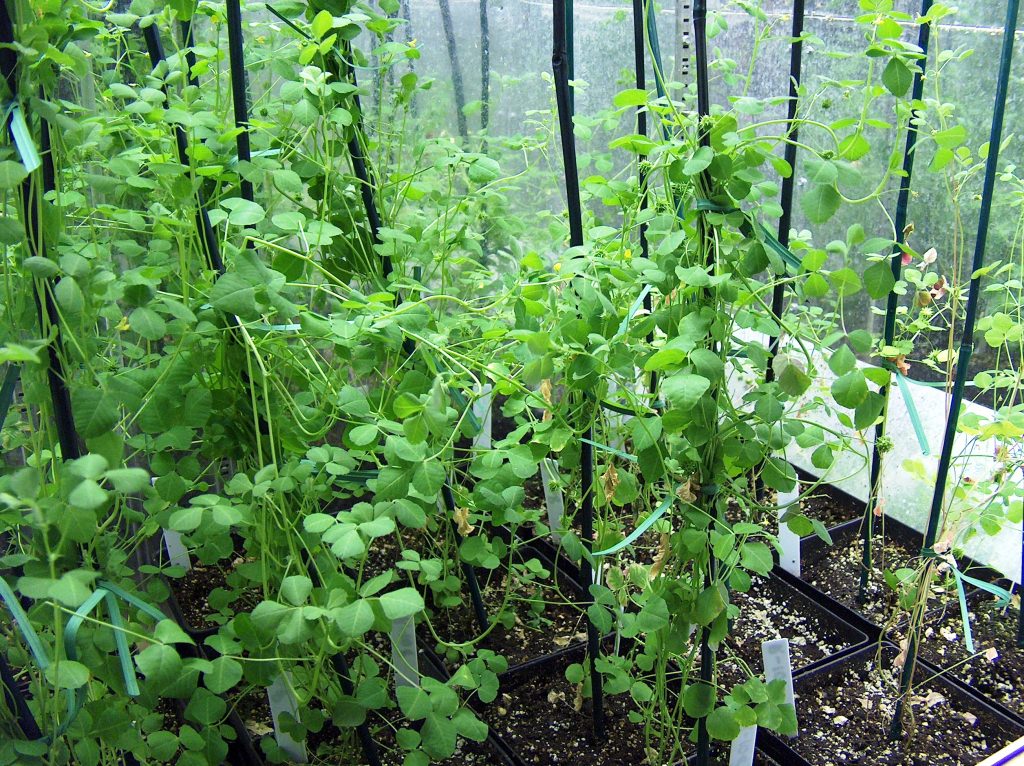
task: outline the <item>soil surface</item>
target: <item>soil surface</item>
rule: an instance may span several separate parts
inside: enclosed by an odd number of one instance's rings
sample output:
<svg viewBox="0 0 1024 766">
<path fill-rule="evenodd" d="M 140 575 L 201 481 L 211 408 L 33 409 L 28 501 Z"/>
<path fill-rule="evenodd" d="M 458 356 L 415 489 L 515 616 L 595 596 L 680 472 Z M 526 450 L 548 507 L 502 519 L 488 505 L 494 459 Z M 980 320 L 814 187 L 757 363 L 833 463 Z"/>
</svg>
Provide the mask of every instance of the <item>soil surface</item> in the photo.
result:
<svg viewBox="0 0 1024 766">
<path fill-rule="evenodd" d="M 1004 723 L 967 698 L 958 696 L 953 688 L 939 684 L 923 684 L 915 689 L 908 706 L 903 738 L 894 742 L 887 737 L 898 694 L 898 673 L 891 668 L 895 652 L 889 651 L 883 655 L 881 668 L 872 656 L 826 675 L 815 675 L 797 683 L 797 710 L 801 736 L 789 741 L 789 745 L 815 766 L 831 766 L 841 764 L 861 764 L 873 766 L 973 766 L 1000 747 L 1024 734 L 1024 730 Z"/>
<path fill-rule="evenodd" d="M 599 742 L 594 739 L 590 703 L 587 699 L 577 711 L 577 687 L 564 678 L 565 662 L 546 666 L 542 673 L 525 677 L 521 684 L 500 693 L 497 700 L 485 709 L 483 715 L 493 731 L 515 750 L 526 764 L 586 766 L 621 766 L 644 763 L 645 742 L 643 724 L 630 722 L 629 713 L 636 710 L 628 694 L 605 697 L 605 737 Z"/>
<path fill-rule="evenodd" d="M 582 610 L 574 601 L 580 598 L 576 585 L 559 572 L 552 572 L 553 581 L 531 581 L 514 574 L 510 585 L 506 571 L 496 570 L 490 574 L 490 579 L 481 582 L 484 605 L 496 610 L 506 597 L 506 585 L 509 586 L 505 614 L 488 635 L 476 644 L 477 649 L 490 649 L 507 658 L 510 668 L 561 649 L 575 642 L 585 640 L 586 636 Z M 467 601 L 456 608 L 435 610 L 432 620 L 433 629 L 440 638 L 450 643 L 470 642 L 481 633 L 467 596 Z M 420 626 L 420 641 L 431 646 L 435 641 L 426 626 Z M 438 653 L 444 654 L 444 646 L 438 646 Z M 488 616 L 494 620 L 493 612 Z"/>
<path fill-rule="evenodd" d="M 885 582 L 884 571 L 911 566 L 920 555 L 920 546 L 914 547 L 887 534 L 883 542 L 881 535 L 876 535 L 872 550 L 873 564 L 864 601 L 858 599 L 863 546 L 858 529 L 846 529 L 842 535 L 833 535 L 833 547 L 823 546 L 816 551 L 808 551 L 801 562 L 802 579 L 851 609 L 859 612 L 876 624 L 883 626 L 896 623 L 905 616 L 898 607 L 896 592 Z"/>
<path fill-rule="evenodd" d="M 210 566 L 194 563 L 182 578 L 168 581 L 177 601 L 179 609 L 188 629 L 194 632 L 211 631 L 231 617 L 234 613 L 251 610 L 262 600 L 258 588 L 240 589 L 232 586 L 229 581 L 231 571 L 230 566 Z M 217 601 L 224 600 L 230 608 L 229 612 L 223 612 L 211 605 L 211 596 Z M 243 563 L 240 557 L 236 562 Z"/>
<path fill-rule="evenodd" d="M 740 616 L 733 621 L 730 633 L 719 656 L 720 673 L 727 688 L 746 679 L 737 662 L 729 658 L 730 654 L 743 661 L 756 676 L 763 672 L 761 649 L 762 642 L 785 637 L 790 640 L 790 655 L 794 671 L 804 668 L 853 645 L 843 634 L 838 625 L 832 621 L 805 596 L 775 579 L 756 577 L 749 593 L 732 592 L 731 599 L 740 609 Z"/>
<path fill-rule="evenodd" d="M 920 648 L 920 656 L 942 668 L 952 668 L 951 675 L 1024 717 L 1024 700 L 1021 693 L 1021 685 L 1024 678 L 1024 650 L 1017 646 L 1018 607 L 1003 607 L 986 593 L 969 599 L 969 616 L 975 650 L 973 655 L 967 651 L 959 608 L 952 604 L 929 619 Z"/>
</svg>

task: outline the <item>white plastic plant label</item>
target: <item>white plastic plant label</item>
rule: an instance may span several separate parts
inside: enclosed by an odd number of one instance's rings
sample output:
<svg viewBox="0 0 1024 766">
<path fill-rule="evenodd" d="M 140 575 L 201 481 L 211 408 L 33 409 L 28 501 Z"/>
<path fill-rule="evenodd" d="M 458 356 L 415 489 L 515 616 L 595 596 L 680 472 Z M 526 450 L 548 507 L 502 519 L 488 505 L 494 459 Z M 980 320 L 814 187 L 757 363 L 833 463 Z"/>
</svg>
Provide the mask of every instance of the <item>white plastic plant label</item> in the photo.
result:
<svg viewBox="0 0 1024 766">
<path fill-rule="evenodd" d="M 394 669 L 396 686 L 409 686 L 418 687 L 420 683 L 420 674 L 418 668 L 418 653 L 414 615 L 395 619 L 392 623 L 390 634 L 392 649 L 392 662 Z"/>
<path fill-rule="evenodd" d="M 559 482 L 558 462 L 545 457 L 540 463 L 540 471 L 543 488 L 548 521 L 551 537 L 557 542 L 561 542 L 561 537 L 557 530 L 561 529 L 564 512 L 564 501 Z"/>
<path fill-rule="evenodd" d="M 281 730 L 279 720 L 282 713 L 289 713 L 293 718 L 298 719 L 298 706 L 290 687 L 289 679 L 284 675 L 278 675 L 268 689 L 268 700 L 272 717 L 276 741 L 281 750 L 285 752 L 293 762 L 302 763 L 308 762 L 305 744 L 294 740 L 290 735 Z"/>
<path fill-rule="evenodd" d="M 780 546 L 780 564 L 781 568 L 797 577 L 801 577 L 801 543 L 800 536 L 791 530 L 788 525 L 782 522 L 782 517 L 790 506 L 798 502 L 799 494 L 797 490 L 778 494 L 779 518 L 779 530 L 778 535 Z"/>
<path fill-rule="evenodd" d="M 173 566 L 183 567 L 188 572 L 191 568 L 190 557 L 187 549 L 182 541 L 182 535 L 178 532 L 171 530 L 164 530 L 163 533 L 164 546 L 168 556 L 169 563 Z"/>
<path fill-rule="evenodd" d="M 488 383 L 478 387 L 479 398 L 475 400 L 472 406 L 473 415 L 480 423 L 480 430 L 473 438 L 473 447 L 485 450 L 491 449 L 492 443 L 492 385 Z"/>
<path fill-rule="evenodd" d="M 775 680 L 784 680 L 786 693 L 786 702 L 795 706 L 795 700 L 790 652 L 789 639 L 780 638 L 762 642 L 762 655 L 766 682 L 771 682 Z"/>
<path fill-rule="evenodd" d="M 731 743 L 730 752 L 729 766 L 752 766 L 754 759 L 757 731 L 758 726 L 754 725 L 741 728 L 738 737 Z"/>
</svg>

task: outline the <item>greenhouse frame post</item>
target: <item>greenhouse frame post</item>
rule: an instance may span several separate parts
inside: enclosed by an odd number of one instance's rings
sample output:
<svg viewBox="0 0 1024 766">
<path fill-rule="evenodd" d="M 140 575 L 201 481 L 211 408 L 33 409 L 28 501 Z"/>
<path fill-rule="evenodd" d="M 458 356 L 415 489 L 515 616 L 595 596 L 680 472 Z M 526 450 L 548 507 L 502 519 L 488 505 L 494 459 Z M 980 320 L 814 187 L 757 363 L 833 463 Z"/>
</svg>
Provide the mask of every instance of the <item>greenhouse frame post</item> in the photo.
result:
<svg viewBox="0 0 1024 766">
<path fill-rule="evenodd" d="M 784 149 L 784 159 L 790 168 L 790 174 L 782 179 L 780 204 L 782 211 L 778 227 L 778 240 L 782 247 L 789 246 L 796 175 L 797 144 L 799 131 L 795 124 L 798 110 L 799 89 L 802 78 L 803 36 L 805 13 L 805 0 L 794 0 L 791 33 L 792 40 L 790 53 L 789 92 L 787 107 L 787 139 Z M 786 286 L 784 280 L 777 280 L 773 286 L 771 311 L 777 332 L 769 337 L 769 350 L 765 378 L 765 383 L 772 383 L 775 379 L 774 361 L 779 351 L 781 336 L 781 320 L 785 302 Z"/>
<path fill-rule="evenodd" d="M 711 146 L 710 134 L 704 119 L 710 115 L 710 88 L 707 47 L 707 0 L 695 0 L 693 11 L 694 41 L 697 93 L 698 138 L 702 146 Z M 700 683 L 713 688 L 716 654 L 710 643 L 711 626 L 702 626 L 700 633 Z M 697 719 L 697 743 L 696 766 L 711 766 L 711 745 L 706 715 Z M 713 554 L 709 557 L 705 574 L 705 588 L 711 587 L 716 576 L 715 558 Z M 698 216 L 698 241 L 705 238 L 708 224 L 705 213 Z M 710 175 L 705 169 L 700 175 L 705 194 L 710 190 Z M 705 496 L 705 501 L 713 508 L 717 498 Z M 712 390 L 708 396 L 717 396 Z"/>
<path fill-rule="evenodd" d="M 553 14 L 553 46 L 552 61 L 557 111 L 564 168 L 570 238 L 569 247 L 578 247 L 584 244 L 578 170 L 572 122 L 574 110 L 570 81 L 574 67 L 571 44 L 573 7 L 573 0 L 552 0 Z M 581 562 L 581 578 L 589 593 L 583 597 L 584 606 L 592 602 L 589 589 L 594 577 L 590 556 L 593 549 L 593 513 L 594 483 L 593 422 L 589 418 L 581 442 L 581 529 L 582 541 L 586 552 Z M 603 679 L 596 665 L 600 655 L 600 636 L 596 626 L 587 615 L 587 652 L 590 662 L 594 735 L 601 741 L 605 735 L 603 692 Z"/>
<path fill-rule="evenodd" d="M 47 323 L 57 330 L 56 338 L 47 345 L 47 380 L 52 404 L 55 425 L 63 461 L 76 459 L 83 454 L 82 443 L 75 424 L 70 393 L 62 360 L 59 352 L 63 348 L 60 317 L 53 295 L 54 283 L 48 277 L 40 290 L 39 281 L 33 279 L 33 293 L 42 335 L 47 336 Z M 40 115 L 39 128 L 42 190 L 34 172 L 28 173 L 21 186 L 21 210 L 26 231 L 26 245 L 30 255 L 48 258 L 41 211 L 43 194 L 55 190 L 55 175 L 48 122 Z M 0 49 L 0 75 L 6 80 L 13 103 L 19 104 L 18 81 L 19 56 L 15 49 L 14 28 L 7 1 L 0 4 L 0 42 L 6 45 Z M 14 113 L 12 109 L 6 126 L 14 142 Z"/>
<path fill-rule="evenodd" d="M 634 47 L 634 60 L 636 71 L 636 89 L 646 92 L 646 61 L 645 28 L 649 0 L 632 0 Z M 637 163 L 638 183 L 640 199 L 640 211 L 646 210 L 649 206 L 647 167 L 647 162 L 642 156 L 638 156 Z M 645 105 L 641 105 L 636 108 L 637 133 L 645 137 L 648 135 L 647 113 Z M 649 255 L 649 243 L 647 237 L 647 222 L 641 222 L 639 226 L 639 241 L 642 259 L 646 260 Z M 657 390 L 657 371 L 651 371 L 648 382 L 648 393 L 653 397 Z M 644 296 L 643 307 L 649 314 L 652 310 L 653 304 L 651 292 L 649 289 Z M 648 335 L 648 342 L 653 341 L 653 330 Z"/>
<path fill-rule="evenodd" d="M 989 152 L 986 163 L 977 233 L 973 258 L 964 327 L 958 355 L 956 373 L 928 521 L 923 543 L 922 555 L 926 560 L 918 582 L 919 591 L 926 594 L 937 560 L 933 547 L 937 536 L 945 497 L 945 491 L 973 345 L 973 341 L 984 261 L 1003 131 L 1020 0 L 1008 0 L 989 142 Z M 896 739 L 901 735 L 904 701 L 912 685 L 917 656 L 920 625 L 914 625 L 913 620 L 907 634 L 906 658 L 901 673 L 901 689 L 890 730 L 891 738 Z"/>
<path fill-rule="evenodd" d="M 219 274 L 225 273 L 218 240 L 209 217 L 205 199 L 201 188 L 197 188 L 195 193 L 197 208 L 195 216 L 196 229 L 203 248 L 208 266 Z M 154 69 L 166 60 L 157 24 L 151 24 L 142 30 L 151 65 Z M 188 138 L 183 127 L 176 123 L 173 129 L 179 163 L 188 168 L 192 168 L 188 152 Z M 165 83 L 162 87 L 166 103 L 170 105 L 168 89 Z M 191 25 L 189 25 L 186 40 L 191 38 Z M 189 64 L 189 73 L 193 65 Z"/>
<path fill-rule="evenodd" d="M 458 132 L 464 144 L 468 138 L 468 126 L 465 111 L 466 104 L 464 83 L 461 66 L 459 62 L 457 44 L 449 0 L 438 0 L 439 7 L 451 71 Z"/>
<path fill-rule="evenodd" d="M 862 543 L 862 562 L 857 599 L 862 602 L 866 597 L 872 565 L 875 509 L 880 501 L 881 473 L 881 455 L 880 446 L 886 434 L 886 418 L 891 387 L 887 384 L 879 389 L 883 399 L 882 416 L 875 428 L 875 436 L 872 446 L 869 479 L 869 493 L 861 527 Z M 910 196 L 918 134 L 914 121 L 918 113 L 916 109 L 911 112 L 908 124 L 903 160 L 903 175 L 900 186 L 894 223 L 896 240 L 890 260 L 891 271 L 895 286 L 902 276 L 902 255 L 907 236 L 906 231 Z M 920 24 L 917 43 L 923 54 L 920 69 L 914 73 L 911 95 L 911 104 L 921 101 L 929 49 L 931 21 Z M 887 297 L 883 334 L 883 346 L 892 346 L 895 334 L 895 324 L 899 298 L 894 288 Z M 927 17 L 934 0 L 922 0 L 920 16 Z M 890 369 L 890 375 L 900 373 Z"/>
<path fill-rule="evenodd" d="M 238 132 L 236 136 L 237 158 L 240 183 L 239 187 L 241 199 L 251 202 L 255 201 L 253 183 L 245 178 L 244 171 L 251 160 L 251 152 L 247 81 L 246 77 L 243 44 L 243 33 L 240 0 L 226 0 L 226 7 L 230 76 L 234 120 Z M 250 237 L 247 241 L 248 247 L 253 247 L 254 243 Z"/>
<path fill-rule="evenodd" d="M 479 16 L 481 41 L 481 62 L 480 66 L 481 84 L 481 128 L 484 133 L 488 132 L 490 117 L 490 53 L 489 49 L 490 41 L 488 10 L 488 0 L 480 0 Z"/>
</svg>

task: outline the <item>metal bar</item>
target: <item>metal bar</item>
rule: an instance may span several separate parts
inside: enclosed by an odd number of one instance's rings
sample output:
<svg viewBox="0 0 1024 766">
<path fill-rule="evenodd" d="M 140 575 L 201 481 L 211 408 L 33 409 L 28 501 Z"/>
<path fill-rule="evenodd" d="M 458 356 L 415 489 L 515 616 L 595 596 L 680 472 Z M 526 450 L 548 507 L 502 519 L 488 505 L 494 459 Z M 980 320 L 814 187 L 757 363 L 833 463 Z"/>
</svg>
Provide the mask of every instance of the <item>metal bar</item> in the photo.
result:
<svg viewBox="0 0 1024 766">
<path fill-rule="evenodd" d="M 645 0 L 633 0 L 632 7 L 633 16 L 634 58 L 636 73 L 636 86 L 638 90 L 646 90 L 645 20 L 648 10 Z M 643 157 L 638 157 L 637 165 L 640 200 L 640 211 L 646 210 L 649 206 L 649 197 L 647 164 Z M 637 133 L 646 137 L 648 132 L 646 107 L 638 106 L 636 111 L 637 119 Z M 642 258 L 646 260 L 649 254 L 649 243 L 647 237 L 647 224 L 643 221 L 639 227 L 639 240 Z M 653 396 L 657 389 L 658 380 L 657 372 L 651 371 L 648 382 L 648 391 Z M 649 290 L 644 297 L 643 306 L 649 314 L 653 308 L 652 294 Z M 653 329 L 647 339 L 649 343 L 653 341 L 654 336 Z"/>
<path fill-rule="evenodd" d="M 77 459 L 83 454 L 82 445 L 74 421 L 70 394 L 60 353 L 62 349 L 60 318 L 53 295 L 53 281 L 46 279 L 41 290 L 38 282 L 33 281 L 33 291 L 42 335 L 48 335 L 47 325 L 55 327 L 58 335 L 47 347 L 47 380 L 54 412 L 54 418 L 63 460 Z M 21 202 L 23 221 L 27 235 L 26 242 L 30 255 L 44 258 L 48 257 L 40 212 L 42 195 L 33 174 L 29 174 L 22 183 Z M 4 2 L 0 4 L 0 43 L 4 44 L 0 51 L 0 70 L 7 83 L 12 99 L 18 99 L 17 71 L 19 58 L 16 54 L 13 21 L 9 14 L 8 3 Z M 55 177 L 48 122 L 40 117 L 40 145 L 42 161 L 42 193 L 55 190 Z M 9 119 L 7 127 L 10 131 L 12 123 Z"/>
<path fill-rule="evenodd" d="M 451 69 L 457 123 L 459 134 L 465 143 L 468 138 L 468 127 L 465 112 L 466 101 L 461 67 L 458 58 L 458 54 L 449 0 L 438 0 L 446 43 Z"/>
<path fill-rule="evenodd" d="M 957 368 L 927 527 L 923 543 L 925 554 L 930 553 L 937 535 L 945 496 L 945 491 L 970 359 L 973 351 L 973 342 L 982 276 L 979 272 L 984 263 L 1001 144 L 1020 0 L 1008 0 L 995 99 L 978 226 L 964 326 L 957 363 Z M 908 632 L 907 656 L 901 675 L 901 689 L 890 731 L 891 737 L 898 738 L 902 731 L 904 700 L 912 684 L 917 655 L 920 626 L 913 626 Z M 925 585 L 925 594 L 933 571 L 935 558 L 927 558 L 921 580 Z"/>
<path fill-rule="evenodd" d="M 480 0 L 480 8 L 479 12 L 481 40 L 481 99 L 482 103 L 481 112 L 481 127 L 484 132 L 488 131 L 490 114 L 490 54 L 489 47 L 490 41 L 488 11 L 488 0 Z"/>
<path fill-rule="evenodd" d="M 571 44 L 573 7 L 572 0 L 553 0 L 553 45 L 552 62 L 565 180 L 570 234 L 569 243 L 571 248 L 583 245 L 582 211 L 580 201 L 579 180 L 572 121 L 574 107 L 570 84 L 574 67 Z M 588 419 L 581 442 L 581 464 L 582 496 L 580 512 L 582 542 L 587 551 L 581 563 L 581 573 L 584 585 L 588 587 L 594 578 L 589 554 L 593 549 L 593 510 L 594 488 L 593 425 Z M 600 636 L 596 626 L 587 616 L 587 636 L 592 692 L 592 716 L 595 737 L 600 741 L 605 735 L 603 679 L 596 666 L 600 653 Z M 584 595 L 584 606 L 590 603 L 589 595 Z"/>
<path fill-rule="evenodd" d="M 805 0 L 794 0 L 791 34 L 793 40 L 790 53 L 789 96 L 787 107 L 787 141 L 784 148 L 784 158 L 791 169 L 789 176 L 782 179 L 780 204 L 782 208 L 777 237 L 783 248 L 789 245 L 795 185 L 798 131 L 795 121 L 798 109 L 799 87 L 802 77 L 802 41 L 805 13 Z M 772 313 L 778 332 L 770 337 L 768 361 L 764 382 L 771 384 L 775 379 L 773 362 L 778 353 L 781 334 L 781 318 L 784 308 L 786 287 L 784 281 L 777 281 L 773 287 L 772 302 Z"/>
<path fill-rule="evenodd" d="M 195 224 L 208 266 L 219 274 L 224 274 L 224 266 L 220 251 L 218 239 L 210 221 L 202 189 L 197 187 L 195 194 L 197 207 L 195 215 Z M 157 25 L 152 24 L 143 29 L 143 35 L 146 43 L 151 64 L 154 69 L 166 59 Z M 188 151 L 188 139 L 184 129 L 180 124 L 175 124 L 173 129 L 179 162 L 186 167 L 192 167 Z M 166 103 L 170 105 L 167 84 L 162 85 Z M 187 34 L 191 36 L 191 25 Z"/>
<path fill-rule="evenodd" d="M 240 129 L 236 137 L 237 157 L 240 182 L 240 196 L 249 202 L 254 202 L 254 191 L 252 183 L 243 176 L 246 165 L 251 162 L 251 150 L 249 129 L 248 97 L 246 84 L 242 21 L 240 5 L 240 0 L 226 0 L 226 8 L 230 75 L 235 126 Z M 248 243 L 250 247 L 254 245 L 250 239 Z"/>
</svg>

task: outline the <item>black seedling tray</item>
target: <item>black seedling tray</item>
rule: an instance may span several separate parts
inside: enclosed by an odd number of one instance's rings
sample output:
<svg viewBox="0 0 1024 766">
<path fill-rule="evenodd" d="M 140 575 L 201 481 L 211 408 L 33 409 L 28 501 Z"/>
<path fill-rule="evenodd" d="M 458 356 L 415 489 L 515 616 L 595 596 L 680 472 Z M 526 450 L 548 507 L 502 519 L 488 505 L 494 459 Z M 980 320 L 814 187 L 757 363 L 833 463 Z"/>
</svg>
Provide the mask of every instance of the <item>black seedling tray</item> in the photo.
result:
<svg viewBox="0 0 1024 766">
<path fill-rule="evenodd" d="M 980 721 L 985 721 L 994 727 L 1001 727 L 1014 736 L 1024 735 L 1024 724 L 1008 716 L 983 696 L 966 687 L 953 683 L 944 676 L 937 675 L 939 671 L 927 662 L 919 660 L 915 677 L 918 690 L 925 687 L 940 691 L 946 699 L 958 699 L 967 705 Z M 867 662 L 876 658 L 880 652 L 884 662 L 890 664 L 899 652 L 896 646 L 887 642 L 863 647 L 857 651 L 797 673 L 794 678 L 798 720 L 802 720 L 801 715 L 801 693 L 813 681 L 824 680 L 852 668 L 864 666 L 863 672 L 868 674 Z M 785 766 L 821 766 L 810 762 L 777 737 L 769 736 L 765 740 L 768 751 L 780 745 L 786 750 L 778 750 L 780 756 L 787 751 Z M 888 735 L 889 720 L 878 720 L 878 730 L 882 739 Z"/>
</svg>

